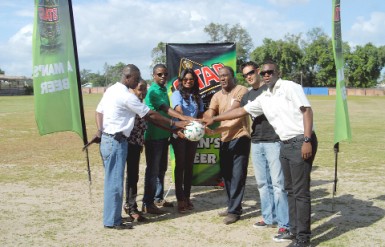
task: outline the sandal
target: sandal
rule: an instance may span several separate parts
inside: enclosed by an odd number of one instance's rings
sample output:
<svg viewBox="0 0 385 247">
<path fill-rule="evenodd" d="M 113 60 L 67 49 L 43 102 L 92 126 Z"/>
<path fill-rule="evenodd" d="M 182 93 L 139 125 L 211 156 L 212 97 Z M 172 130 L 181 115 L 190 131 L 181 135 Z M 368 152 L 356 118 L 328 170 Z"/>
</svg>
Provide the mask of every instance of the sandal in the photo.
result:
<svg viewBox="0 0 385 247">
<path fill-rule="evenodd" d="M 185 201 L 186 205 L 186 209 L 189 210 L 193 210 L 194 208 L 194 206 L 189 198 L 188 197 Z"/>
<path fill-rule="evenodd" d="M 177 208 L 179 213 L 185 213 L 187 212 L 186 203 L 183 199 L 182 201 L 179 201 L 177 202 L 178 206 Z"/>
</svg>

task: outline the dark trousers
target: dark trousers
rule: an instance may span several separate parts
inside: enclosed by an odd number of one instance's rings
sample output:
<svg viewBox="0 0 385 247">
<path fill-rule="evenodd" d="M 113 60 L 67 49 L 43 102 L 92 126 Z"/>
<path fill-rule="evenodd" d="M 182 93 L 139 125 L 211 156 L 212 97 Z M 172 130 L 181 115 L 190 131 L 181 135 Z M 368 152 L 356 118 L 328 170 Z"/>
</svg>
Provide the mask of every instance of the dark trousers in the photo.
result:
<svg viewBox="0 0 385 247">
<path fill-rule="evenodd" d="M 296 234 L 298 240 L 303 240 L 307 241 L 310 240 L 311 232 L 311 204 L 310 185 L 311 177 L 310 175 L 314 159 L 317 151 L 318 143 L 316 135 L 313 132 L 312 137 L 312 158 L 305 160 L 302 159 L 301 150 L 303 143 L 303 139 L 299 138 L 295 141 L 287 143 L 282 143 L 280 154 L 280 159 L 285 181 L 285 190 L 287 191 L 288 195 L 289 216 L 290 230 L 293 234 Z"/>
<path fill-rule="evenodd" d="M 245 136 L 226 142 L 221 142 L 220 151 L 220 166 L 221 174 L 223 178 L 228 201 L 227 203 L 228 209 L 227 208 L 228 213 L 240 215 L 242 214 L 242 208 L 241 204 L 243 197 L 245 188 L 245 184 L 247 175 L 247 170 L 249 158 L 250 148 L 250 139 Z"/>
<path fill-rule="evenodd" d="M 164 193 L 164 180 L 165 174 L 167 170 L 168 158 L 168 147 L 169 143 L 168 139 L 152 140 L 146 140 L 145 145 L 146 166 L 145 175 L 144 195 L 143 200 L 144 205 L 150 205 L 154 203 L 154 201 L 159 201 L 163 199 Z"/>
<path fill-rule="evenodd" d="M 126 196 L 126 204 L 129 208 L 129 211 L 137 210 L 137 205 L 136 201 L 137 195 L 137 185 L 139 178 L 139 170 L 140 158 L 140 154 L 142 150 L 142 146 L 136 144 L 132 144 L 128 143 L 128 151 L 127 158 L 126 163 L 127 161 L 126 178 L 126 184 L 125 188 Z"/>
<path fill-rule="evenodd" d="M 197 147 L 198 143 L 197 141 L 193 142 L 185 139 L 177 138 L 171 138 L 171 143 L 173 147 L 174 151 L 175 159 L 175 169 L 174 173 L 175 181 L 175 192 L 177 200 L 180 201 L 190 198 L 191 189 L 193 173 L 193 165 Z"/>
</svg>

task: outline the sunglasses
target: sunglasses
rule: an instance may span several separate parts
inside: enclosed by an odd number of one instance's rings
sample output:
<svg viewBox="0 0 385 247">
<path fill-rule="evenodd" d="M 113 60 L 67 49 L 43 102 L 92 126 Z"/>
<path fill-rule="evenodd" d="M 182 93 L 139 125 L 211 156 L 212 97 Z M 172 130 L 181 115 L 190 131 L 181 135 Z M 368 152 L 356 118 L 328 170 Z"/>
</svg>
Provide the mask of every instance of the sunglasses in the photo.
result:
<svg viewBox="0 0 385 247">
<path fill-rule="evenodd" d="M 259 73 L 262 77 L 263 76 L 267 73 L 270 77 L 270 75 L 274 74 L 274 70 L 265 70 L 267 71 L 262 71 Z"/>
<path fill-rule="evenodd" d="M 168 75 L 168 73 L 157 73 L 156 75 L 159 77 L 163 77 L 163 76 L 167 77 Z"/>
<path fill-rule="evenodd" d="M 185 82 L 190 81 L 194 81 L 194 79 L 192 78 L 185 78 L 181 81 Z"/>
<path fill-rule="evenodd" d="M 255 74 L 255 70 L 252 70 L 247 73 L 242 75 L 244 77 L 242 78 L 247 78 L 247 77 L 252 75 Z"/>
</svg>

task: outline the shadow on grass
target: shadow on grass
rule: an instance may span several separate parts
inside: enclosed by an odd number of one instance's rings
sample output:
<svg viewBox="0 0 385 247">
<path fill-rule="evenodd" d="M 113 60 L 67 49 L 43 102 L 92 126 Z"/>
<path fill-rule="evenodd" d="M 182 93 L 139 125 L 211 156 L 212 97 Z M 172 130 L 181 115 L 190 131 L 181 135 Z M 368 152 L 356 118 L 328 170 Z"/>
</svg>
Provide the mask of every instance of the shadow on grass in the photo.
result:
<svg viewBox="0 0 385 247">
<path fill-rule="evenodd" d="M 313 203 L 312 210 L 313 214 L 312 218 L 313 224 L 324 219 L 328 219 L 316 227 L 312 229 L 312 245 L 316 246 L 323 242 L 336 238 L 350 231 L 360 228 L 367 227 L 382 219 L 385 215 L 385 210 L 379 207 L 373 206 L 373 201 L 366 201 L 355 199 L 353 195 L 349 194 L 331 198 L 324 198 L 331 195 L 324 189 L 319 189 L 312 192 L 315 197 L 313 197 L 312 205 Z M 384 196 L 382 196 L 373 199 L 378 200 L 384 200 Z"/>
<path fill-rule="evenodd" d="M 212 218 L 219 218 L 217 213 L 226 209 L 226 192 L 224 188 L 219 188 L 215 186 L 193 186 L 191 192 L 191 199 L 195 209 L 182 214 L 177 212 L 177 205 L 176 201 L 173 201 L 175 207 L 162 208 L 166 213 L 161 215 L 145 214 L 144 215 L 147 219 L 147 221 L 135 223 L 136 224 L 142 224 L 153 223 L 176 218 L 183 217 L 193 214 L 212 211 Z M 254 176 L 247 176 L 246 185 L 243 203 L 242 204 L 243 212 L 240 220 L 245 220 L 259 216 L 259 196 Z M 168 195 L 174 196 L 175 192 L 173 183 Z M 137 203 L 141 205 L 140 201 Z"/>
</svg>

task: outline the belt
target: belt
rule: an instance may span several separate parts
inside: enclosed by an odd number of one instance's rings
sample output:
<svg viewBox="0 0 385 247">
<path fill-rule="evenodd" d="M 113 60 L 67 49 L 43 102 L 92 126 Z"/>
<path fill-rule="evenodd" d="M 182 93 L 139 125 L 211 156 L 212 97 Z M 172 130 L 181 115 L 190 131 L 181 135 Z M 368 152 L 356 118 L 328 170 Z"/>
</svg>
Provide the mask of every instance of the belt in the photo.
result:
<svg viewBox="0 0 385 247">
<path fill-rule="evenodd" d="M 304 135 L 299 135 L 297 136 L 292 138 L 281 142 L 284 144 L 288 144 L 299 141 L 303 142 L 304 138 Z"/>
<path fill-rule="evenodd" d="M 102 132 L 102 134 L 110 137 L 113 137 L 118 140 L 119 138 L 119 140 L 122 139 L 128 139 L 128 137 L 127 137 L 122 133 L 124 132 L 118 132 L 114 134 L 110 134 L 105 132 Z"/>
<path fill-rule="evenodd" d="M 115 134 L 111 134 L 104 132 L 102 132 L 102 134 L 108 136 L 112 137 L 116 135 Z"/>
</svg>

